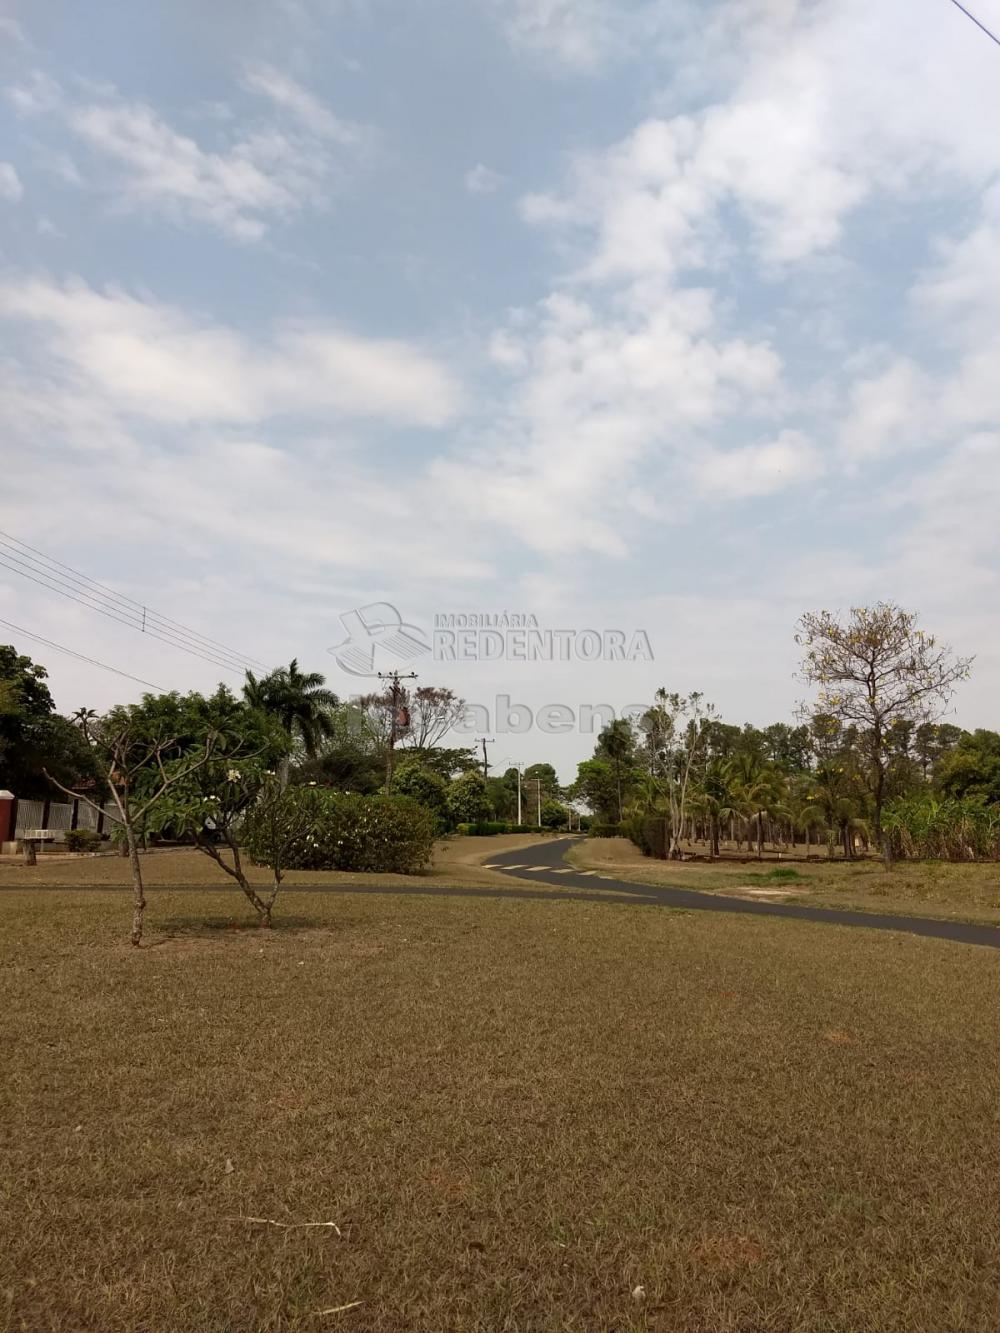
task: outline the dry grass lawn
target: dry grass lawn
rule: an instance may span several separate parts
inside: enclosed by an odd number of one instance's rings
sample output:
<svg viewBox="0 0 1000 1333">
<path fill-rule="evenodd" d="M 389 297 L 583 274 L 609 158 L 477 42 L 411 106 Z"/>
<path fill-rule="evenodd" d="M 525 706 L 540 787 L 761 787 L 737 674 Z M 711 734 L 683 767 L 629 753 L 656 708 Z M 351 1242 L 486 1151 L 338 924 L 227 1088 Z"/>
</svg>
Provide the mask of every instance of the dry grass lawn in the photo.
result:
<svg viewBox="0 0 1000 1333">
<path fill-rule="evenodd" d="M 873 859 L 848 863 L 823 860 L 808 862 L 796 861 L 790 865 L 801 877 L 801 882 L 786 885 L 789 901 L 857 910 L 1000 923 L 1000 864 L 955 864 L 936 862 L 898 862 L 888 874 L 879 860 Z M 757 874 L 766 875 L 782 864 L 772 857 L 763 862 L 722 860 L 712 863 L 706 861 L 668 862 L 647 858 L 626 838 L 594 838 L 577 841 L 567 858 L 572 864 L 636 882 L 731 893 L 753 883 Z"/>
<path fill-rule="evenodd" d="M 5 1073 L 0 1088 L 0 1328 L 58 1333 L 245 1333 L 333 1329 L 367 1333 L 768 1333 L 995 1330 L 1000 1302 L 1000 1192 L 996 1189 L 1000 1096 L 996 1035 L 1000 958 L 993 950 L 802 923 L 674 912 L 636 903 L 531 899 L 507 881 L 511 896 L 371 894 L 286 892 L 274 932 L 229 929 L 235 892 L 150 892 L 148 948 L 124 944 L 129 909 L 120 891 L 13 891 L 0 894 Z"/>
<path fill-rule="evenodd" d="M 454 837 L 436 842 L 432 867 L 420 876 L 342 872 L 288 871 L 283 881 L 282 892 L 293 886 L 330 888 L 354 885 L 411 887 L 415 884 L 439 887 L 500 884 L 510 887 L 510 879 L 484 869 L 480 863 L 493 855 L 532 846 L 548 840 L 535 834 L 510 834 L 487 837 Z M 21 857 L 0 859 L 0 889 L 26 887 L 107 888 L 130 887 L 128 861 L 116 855 L 78 856 L 50 853 L 41 855 L 35 868 L 25 866 Z M 143 856 L 143 879 L 147 888 L 171 888 L 202 887 L 235 890 L 234 911 L 240 911 L 244 901 L 235 886 L 208 856 L 193 848 L 153 850 Z M 267 868 L 245 866 L 251 883 L 268 886 L 272 879 Z"/>
</svg>

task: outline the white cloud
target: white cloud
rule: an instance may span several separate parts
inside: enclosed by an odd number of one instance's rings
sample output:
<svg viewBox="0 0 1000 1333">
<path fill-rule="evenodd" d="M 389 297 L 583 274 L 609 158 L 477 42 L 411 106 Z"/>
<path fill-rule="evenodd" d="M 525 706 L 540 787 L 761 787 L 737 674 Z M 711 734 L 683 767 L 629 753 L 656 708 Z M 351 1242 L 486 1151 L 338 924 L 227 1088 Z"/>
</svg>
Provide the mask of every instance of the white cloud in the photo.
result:
<svg viewBox="0 0 1000 1333">
<path fill-rule="evenodd" d="M 622 27 L 616 17 L 614 6 L 603 0 L 494 0 L 511 42 L 516 46 L 546 58 L 554 59 L 558 64 L 579 71 L 592 71 L 620 50 L 623 43 Z"/>
<path fill-rule="evenodd" d="M 718 61 L 711 42 L 702 58 L 701 82 L 711 86 L 713 66 L 734 84 L 698 110 L 648 120 L 604 151 L 577 156 L 567 191 L 526 198 L 523 212 L 530 221 L 580 229 L 597 240 L 590 256 L 590 276 L 623 277 L 713 262 L 722 209 L 734 205 L 751 225 L 761 257 L 787 264 L 837 244 L 845 221 L 862 203 L 878 195 L 945 194 L 959 181 L 982 187 L 1000 170 L 1000 144 L 977 108 L 991 100 L 996 78 L 996 52 L 985 41 L 970 43 L 966 31 L 943 6 L 916 24 L 905 0 L 873 6 L 862 0 L 842 0 L 825 6 L 733 2 L 724 11 L 742 17 L 741 39 L 748 57 L 733 75 L 728 54 Z"/>
<path fill-rule="evenodd" d="M 24 190 L 17 172 L 11 164 L 0 161 L 0 199 L 8 202 L 17 203 L 23 198 Z"/>
<path fill-rule="evenodd" d="M 693 468 L 696 484 L 707 497 L 724 500 L 765 496 L 819 477 L 824 470 L 823 455 L 808 438 L 795 430 L 785 430 L 773 441 L 726 450 L 714 450 L 695 459 Z"/>
<path fill-rule="evenodd" d="M 347 147 L 360 147 L 369 140 L 370 132 L 367 128 L 336 117 L 320 100 L 288 75 L 267 64 L 250 67 L 245 73 L 244 82 L 247 88 L 269 98 L 278 106 L 289 111 L 310 131 L 317 136 Z"/>
<path fill-rule="evenodd" d="M 244 424 L 281 414 L 356 416 L 430 427 L 443 425 L 459 411 L 460 391 L 452 375 L 424 351 L 403 342 L 362 338 L 320 323 L 286 323 L 276 328 L 268 339 L 251 339 L 228 326 L 196 320 L 174 308 L 114 291 L 101 293 L 79 282 L 62 286 L 39 279 L 14 279 L 0 285 L 0 317 L 41 330 L 40 364 L 62 366 L 76 386 L 89 390 L 117 412 L 164 423 L 206 422 Z"/>
<path fill-rule="evenodd" d="M 871 376 L 857 379 L 851 388 L 848 412 L 839 432 L 839 447 L 848 460 L 858 463 L 906 452 L 935 440 L 939 434 L 939 424 L 935 416 L 933 403 L 934 389 L 927 374 L 910 358 L 898 357 L 884 370 Z"/>
<path fill-rule="evenodd" d="M 228 140 L 212 149 L 176 129 L 148 104 L 123 98 L 113 89 L 84 88 L 78 97 L 69 95 L 47 75 L 37 72 L 8 95 L 21 115 L 57 117 L 91 153 L 98 172 L 75 173 L 77 185 L 107 190 L 118 209 L 161 216 L 178 225 L 206 225 L 242 241 L 260 240 L 274 221 L 287 221 L 305 209 L 325 206 L 338 175 L 366 154 L 368 139 L 363 129 L 337 120 L 317 99 L 286 77 L 263 66 L 247 76 L 248 86 L 288 117 L 286 126 L 258 118 L 240 132 L 228 127 Z"/>
<path fill-rule="evenodd" d="M 475 502 L 478 510 L 490 523 L 512 530 L 522 542 L 545 553 L 585 550 L 622 556 L 630 545 L 623 532 L 639 513 L 649 517 L 649 489 L 660 484 L 668 507 L 676 493 L 665 474 L 700 451 L 700 433 L 713 429 L 739 410 L 753 417 L 780 393 L 780 360 L 768 344 L 721 336 L 706 292 L 662 291 L 660 301 L 636 302 L 613 317 L 583 299 L 554 293 L 530 316 L 520 315 L 493 341 L 492 356 L 518 375 L 507 413 L 492 428 L 480 454 L 436 463 L 433 471 L 456 507 Z M 633 485 L 644 470 L 645 485 Z"/>
<path fill-rule="evenodd" d="M 465 189 L 469 192 L 475 194 L 487 194 L 496 192 L 505 182 L 505 176 L 480 163 L 468 171 L 464 178 Z"/>
</svg>

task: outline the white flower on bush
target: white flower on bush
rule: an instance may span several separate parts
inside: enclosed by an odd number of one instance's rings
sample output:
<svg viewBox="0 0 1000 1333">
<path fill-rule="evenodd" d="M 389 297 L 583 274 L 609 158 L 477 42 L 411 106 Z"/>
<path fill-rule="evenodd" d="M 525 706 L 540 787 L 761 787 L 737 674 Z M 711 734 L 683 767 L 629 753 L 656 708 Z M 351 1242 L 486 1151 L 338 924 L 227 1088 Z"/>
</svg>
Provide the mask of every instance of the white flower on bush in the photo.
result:
<svg viewBox="0 0 1000 1333">
<path fill-rule="evenodd" d="M 227 781 L 232 782 L 238 782 L 241 778 L 241 774 L 239 770 L 235 768 L 230 768 L 227 772 Z"/>
</svg>

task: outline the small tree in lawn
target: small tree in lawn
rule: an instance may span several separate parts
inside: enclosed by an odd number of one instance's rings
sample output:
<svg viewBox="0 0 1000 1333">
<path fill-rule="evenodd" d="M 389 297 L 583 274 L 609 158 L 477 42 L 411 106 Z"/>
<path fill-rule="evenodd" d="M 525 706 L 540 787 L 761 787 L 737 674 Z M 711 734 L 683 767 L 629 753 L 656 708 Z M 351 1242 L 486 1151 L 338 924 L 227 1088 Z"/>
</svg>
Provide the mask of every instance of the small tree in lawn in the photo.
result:
<svg viewBox="0 0 1000 1333">
<path fill-rule="evenodd" d="M 247 877 L 240 845 L 242 824 L 248 811 L 258 802 L 274 794 L 275 773 L 266 769 L 259 754 L 240 754 L 231 752 L 220 760 L 216 758 L 173 788 L 156 807 L 154 829 L 168 827 L 178 835 L 192 837 L 195 845 L 238 885 L 260 918 L 260 923 L 269 925 L 273 898 L 269 904 Z"/>
<path fill-rule="evenodd" d="M 845 725 L 858 727 L 867 764 L 867 783 L 873 804 L 875 840 L 889 865 L 891 853 L 889 840 L 883 837 L 882 819 L 893 729 L 904 723 L 916 728 L 939 717 L 952 697 L 955 685 L 969 676 L 972 659 L 956 657 L 952 650 L 918 628 L 916 615 L 892 603 L 881 602 L 874 606 L 853 608 L 845 621 L 824 610 L 802 616 L 795 639 L 806 650 L 801 667 L 802 679 L 819 687 L 818 710 Z"/>
<path fill-rule="evenodd" d="M 215 732 L 206 732 L 198 746 L 178 757 L 178 735 L 152 724 L 139 706 L 117 707 L 101 719 L 84 709 L 77 715 L 81 732 L 93 756 L 96 768 L 114 806 L 103 813 L 121 826 L 129 856 L 133 891 L 132 945 L 137 946 L 141 943 L 145 903 L 137 834 L 146 819 L 175 784 L 183 782 L 210 761 L 217 739 Z M 84 792 L 62 785 L 46 771 L 46 776 L 60 791 L 100 812 L 101 806 Z"/>
<path fill-rule="evenodd" d="M 260 926 L 271 927 L 271 915 L 285 872 L 295 848 L 307 838 L 317 814 L 310 789 L 290 788 L 283 791 L 275 785 L 270 785 L 247 810 L 243 818 L 240 837 L 248 854 L 255 863 L 269 867 L 272 873 L 272 884 L 269 892 L 258 895 L 255 904 L 260 915 Z"/>
</svg>

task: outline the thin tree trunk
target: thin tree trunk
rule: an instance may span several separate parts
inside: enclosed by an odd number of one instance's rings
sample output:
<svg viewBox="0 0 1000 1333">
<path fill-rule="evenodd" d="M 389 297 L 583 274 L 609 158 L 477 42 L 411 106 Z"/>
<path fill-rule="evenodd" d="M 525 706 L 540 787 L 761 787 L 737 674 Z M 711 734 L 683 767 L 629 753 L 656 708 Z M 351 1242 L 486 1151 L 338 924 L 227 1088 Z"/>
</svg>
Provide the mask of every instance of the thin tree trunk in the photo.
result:
<svg viewBox="0 0 1000 1333">
<path fill-rule="evenodd" d="M 124 829 L 133 887 L 133 914 L 131 934 L 131 944 L 138 948 L 142 938 L 144 913 L 146 905 L 143 887 L 142 874 L 137 842 L 132 824 L 127 822 Z"/>
</svg>

